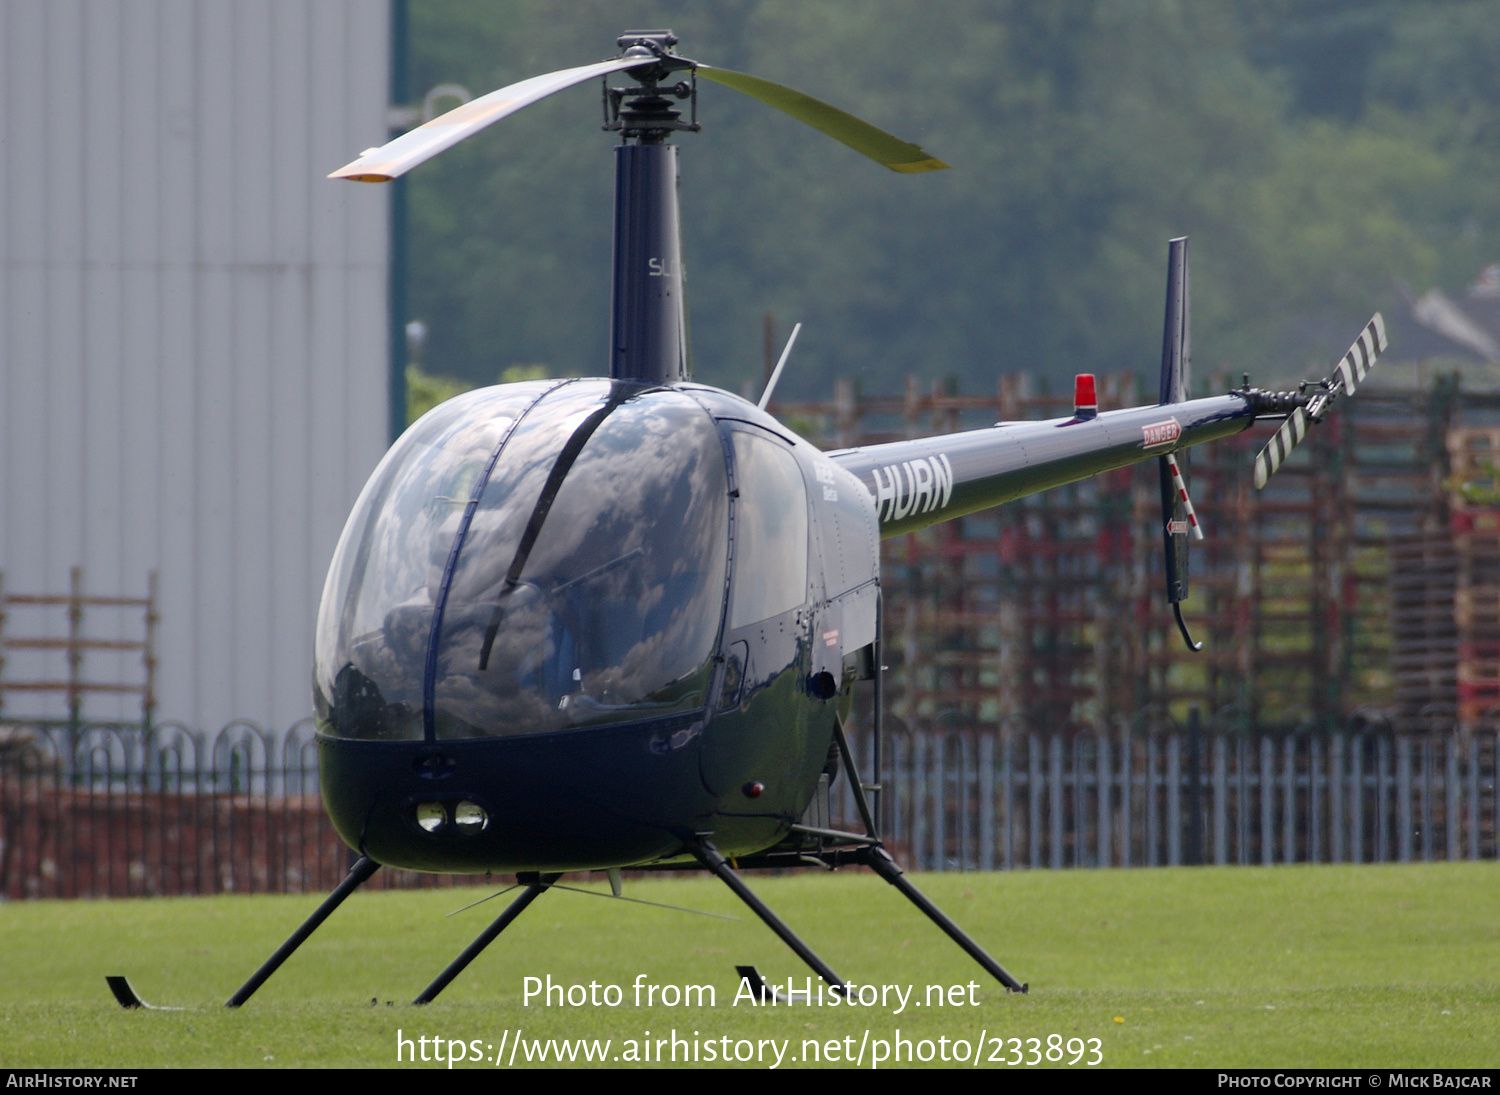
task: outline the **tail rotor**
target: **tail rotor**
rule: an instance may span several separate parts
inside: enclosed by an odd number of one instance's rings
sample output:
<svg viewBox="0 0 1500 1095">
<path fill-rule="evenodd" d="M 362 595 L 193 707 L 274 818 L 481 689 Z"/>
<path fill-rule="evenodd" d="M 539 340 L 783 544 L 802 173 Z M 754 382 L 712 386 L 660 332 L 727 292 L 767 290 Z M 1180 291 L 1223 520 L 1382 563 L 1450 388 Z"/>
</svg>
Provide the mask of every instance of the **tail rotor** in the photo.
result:
<svg viewBox="0 0 1500 1095">
<path fill-rule="evenodd" d="M 1328 377 L 1319 383 L 1311 396 L 1306 396 L 1305 388 L 1297 397 L 1306 400 L 1288 410 L 1285 421 L 1256 457 L 1254 475 L 1255 489 L 1261 490 L 1305 437 L 1310 426 L 1320 424 L 1339 395 L 1352 396 L 1388 345 L 1382 315 L 1376 313 Z"/>
</svg>

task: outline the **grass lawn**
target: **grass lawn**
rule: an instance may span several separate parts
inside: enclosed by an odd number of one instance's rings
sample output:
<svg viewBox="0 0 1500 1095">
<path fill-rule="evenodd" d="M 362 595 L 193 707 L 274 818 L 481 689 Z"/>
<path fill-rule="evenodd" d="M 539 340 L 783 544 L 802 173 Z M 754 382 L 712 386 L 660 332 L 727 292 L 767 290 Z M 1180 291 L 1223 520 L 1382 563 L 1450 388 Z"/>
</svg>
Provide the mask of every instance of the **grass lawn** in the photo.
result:
<svg viewBox="0 0 1500 1095">
<path fill-rule="evenodd" d="M 870 1007 L 757 1007 L 736 998 L 735 964 L 754 962 L 769 979 L 802 983 L 808 971 L 720 883 L 704 877 L 627 882 L 625 895 L 742 917 L 735 922 L 564 892 L 545 894 L 430 1007 L 407 1003 L 498 913 L 504 898 L 445 919 L 481 891 L 356 893 L 240 1011 L 219 1006 L 320 900 L 312 895 L 0 904 L 0 1067 L 394 1066 L 398 1034 L 432 1056 L 483 1055 L 506 1066 L 520 1030 L 519 1067 L 539 1039 L 610 1039 L 605 1064 L 656 1055 L 656 1039 L 679 1038 L 678 1056 L 758 1053 L 760 1065 L 805 1066 L 814 1041 L 820 1061 L 895 1053 L 970 1054 L 983 1033 L 983 1067 L 1045 1055 L 1049 1046 L 1086 1045 L 1077 1069 L 1102 1056 L 1102 1066 L 1490 1067 L 1500 1061 L 1500 863 L 1397 866 L 1161 869 L 926 875 L 915 881 L 1032 991 L 1010 997 L 888 885 L 863 872 L 752 879 L 750 884 L 836 970 L 855 985 L 915 987 L 899 1013 L 894 990 Z M 524 977 L 548 977 L 563 985 L 598 983 L 598 1005 L 523 1005 Z M 146 1000 L 188 1010 L 125 1012 L 112 1001 L 103 979 L 124 972 Z M 712 985 L 713 1006 L 662 1003 L 667 986 Z M 658 996 L 636 1007 L 633 987 L 639 976 Z M 927 986 L 963 986 L 940 1007 Z M 619 1007 L 602 1002 L 609 985 L 621 986 Z"/>
</svg>

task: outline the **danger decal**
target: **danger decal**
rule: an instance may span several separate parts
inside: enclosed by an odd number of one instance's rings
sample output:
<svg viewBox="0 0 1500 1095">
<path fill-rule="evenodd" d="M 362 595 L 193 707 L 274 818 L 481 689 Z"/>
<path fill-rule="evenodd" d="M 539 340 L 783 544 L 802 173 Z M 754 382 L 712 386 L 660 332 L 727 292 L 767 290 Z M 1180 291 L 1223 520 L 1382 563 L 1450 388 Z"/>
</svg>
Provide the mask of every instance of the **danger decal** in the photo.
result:
<svg viewBox="0 0 1500 1095">
<path fill-rule="evenodd" d="M 1164 422 L 1147 425 L 1143 427 L 1143 447 L 1147 449 L 1173 443 L 1179 439 L 1182 431 L 1180 425 L 1174 417 Z"/>
</svg>

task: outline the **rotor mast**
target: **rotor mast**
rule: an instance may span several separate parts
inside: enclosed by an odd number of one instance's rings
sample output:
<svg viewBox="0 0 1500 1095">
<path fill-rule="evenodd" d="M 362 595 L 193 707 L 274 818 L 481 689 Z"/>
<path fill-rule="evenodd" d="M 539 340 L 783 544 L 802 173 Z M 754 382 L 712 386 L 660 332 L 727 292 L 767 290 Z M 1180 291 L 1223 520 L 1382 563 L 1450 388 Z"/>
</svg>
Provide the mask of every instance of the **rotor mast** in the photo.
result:
<svg viewBox="0 0 1500 1095">
<path fill-rule="evenodd" d="M 672 100 L 696 100 L 692 64 L 671 52 L 678 39 L 669 31 L 628 32 L 617 40 L 626 58 L 639 54 L 644 66 L 626 71 L 639 88 L 605 90 L 606 129 L 621 132 L 622 143 L 616 148 L 610 378 L 661 385 L 687 379 L 690 369 L 677 191 L 678 175 L 677 148 L 666 141 L 674 130 L 698 131 L 696 120 L 683 121 Z M 667 84 L 674 74 L 687 70 L 690 79 Z"/>
</svg>

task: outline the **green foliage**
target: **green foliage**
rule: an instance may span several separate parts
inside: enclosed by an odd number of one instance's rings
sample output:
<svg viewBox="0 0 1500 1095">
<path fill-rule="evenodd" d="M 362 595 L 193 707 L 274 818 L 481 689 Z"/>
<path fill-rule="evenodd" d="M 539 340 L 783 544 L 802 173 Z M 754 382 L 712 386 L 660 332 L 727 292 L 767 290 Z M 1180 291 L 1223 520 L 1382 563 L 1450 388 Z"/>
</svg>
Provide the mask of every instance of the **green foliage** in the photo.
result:
<svg viewBox="0 0 1500 1095">
<path fill-rule="evenodd" d="M 1200 367 L 1249 368 L 1258 380 L 1300 376 L 1340 352 L 1374 307 L 1393 308 L 1392 281 L 1460 286 L 1500 254 L 1500 76 L 1500 0 L 1398 4 L 1327 0 L 1217 0 L 1191 4 L 964 0 L 853 5 L 832 0 L 745 0 L 707 5 L 678 0 L 576 1 L 566 11 L 539 1 L 411 0 L 413 89 L 458 80 L 477 94 L 533 74 L 609 55 L 626 26 L 673 26 L 686 54 L 798 87 L 922 145 L 955 170 L 911 177 L 884 171 L 817 133 L 716 85 L 700 89 L 701 134 L 680 136 L 685 243 L 698 377 L 735 390 L 760 371 L 761 315 L 806 323 L 782 396 L 826 395 L 836 375 L 860 377 L 867 392 L 897 391 L 908 371 L 988 389 L 999 371 L 1152 371 L 1158 358 L 1166 239 L 1194 236 L 1195 340 Z M 411 175 L 411 309 L 431 326 L 428 360 L 437 371 L 480 381 L 515 361 L 558 361 L 568 372 L 603 373 L 607 357 L 612 139 L 597 132 L 598 88 L 590 84 L 534 106 Z"/>
<path fill-rule="evenodd" d="M 448 377 L 428 375 L 412 363 L 406 367 L 407 425 L 411 424 L 432 408 L 445 401 L 474 388 L 474 384 Z"/>
<path fill-rule="evenodd" d="M 532 365 L 515 365 L 508 367 L 502 371 L 499 377 L 499 383 L 513 383 L 525 381 L 545 379 L 550 377 L 548 366 L 537 364 Z"/>
<path fill-rule="evenodd" d="M 437 405 L 460 394 L 474 389 L 476 385 L 466 380 L 445 376 L 428 375 L 416 364 L 409 364 L 406 369 L 407 421 L 408 426 Z M 552 375 L 552 371 L 546 364 L 520 364 L 510 366 L 500 371 L 496 383 L 504 384 L 543 379 Z"/>
</svg>

